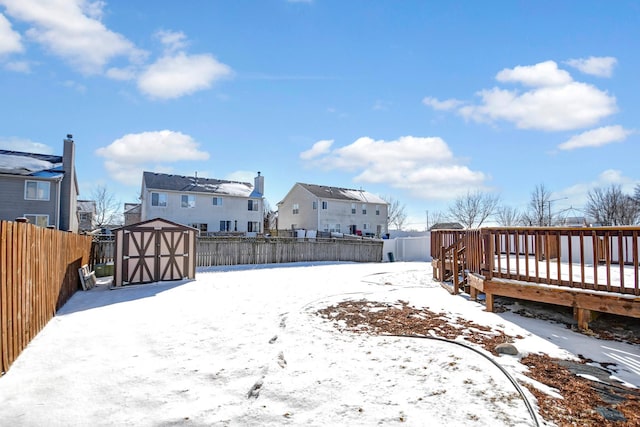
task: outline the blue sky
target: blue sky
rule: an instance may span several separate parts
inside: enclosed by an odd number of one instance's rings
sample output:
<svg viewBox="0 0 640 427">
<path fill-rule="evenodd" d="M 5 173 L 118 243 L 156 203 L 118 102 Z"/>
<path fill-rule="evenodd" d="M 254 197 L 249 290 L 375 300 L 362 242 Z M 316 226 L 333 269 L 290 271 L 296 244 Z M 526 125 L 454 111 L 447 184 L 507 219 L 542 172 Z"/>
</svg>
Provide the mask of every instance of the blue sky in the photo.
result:
<svg viewBox="0 0 640 427">
<path fill-rule="evenodd" d="M 251 181 L 258 170 L 265 176 L 266 198 L 274 208 L 295 182 L 358 188 L 397 199 L 407 207 L 409 228 L 425 229 L 427 212 L 445 211 L 456 197 L 478 189 L 500 196 L 501 204 L 524 210 L 536 185 L 543 184 L 557 200 L 553 209 L 582 208 L 588 189 L 618 184 L 629 193 L 639 181 L 640 51 L 640 1 L 436 1 L 312 0 L 164 1 L 0 0 L 0 148 L 61 154 L 65 134 L 74 134 L 81 197 L 89 198 L 96 185 L 105 186 L 123 202 L 136 202 L 143 170 Z"/>
</svg>

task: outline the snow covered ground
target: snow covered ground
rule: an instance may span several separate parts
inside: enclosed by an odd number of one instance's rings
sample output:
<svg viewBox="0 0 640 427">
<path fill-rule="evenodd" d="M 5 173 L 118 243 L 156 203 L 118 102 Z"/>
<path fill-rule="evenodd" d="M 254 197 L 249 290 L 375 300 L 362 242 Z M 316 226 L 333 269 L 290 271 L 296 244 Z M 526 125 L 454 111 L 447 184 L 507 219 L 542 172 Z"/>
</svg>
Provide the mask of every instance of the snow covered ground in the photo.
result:
<svg viewBox="0 0 640 427">
<path fill-rule="evenodd" d="M 321 426 L 336 425 L 502 425 L 525 426 L 534 425 L 525 405 L 508 378 L 490 362 L 467 348 L 440 341 L 341 333 L 329 321 L 317 315 L 317 310 L 347 300 L 366 300 L 394 303 L 402 299 L 415 306 L 446 313 L 525 338 L 514 343 L 521 353 L 544 352 L 553 357 L 571 358 L 578 354 L 596 361 L 618 363 L 616 376 L 631 385 L 640 386 L 640 355 L 634 346 L 594 339 L 551 323 L 507 313 L 485 313 L 483 305 L 449 294 L 432 280 L 429 262 L 372 264 L 330 263 L 219 267 L 199 270 L 195 281 L 162 283 L 109 290 L 105 285 L 74 295 L 20 356 L 0 382 L 0 420 L 3 425 L 35 426 L 166 425 L 274 426 L 287 425 Z M 530 382 L 516 356 L 494 358 L 521 382 Z"/>
</svg>

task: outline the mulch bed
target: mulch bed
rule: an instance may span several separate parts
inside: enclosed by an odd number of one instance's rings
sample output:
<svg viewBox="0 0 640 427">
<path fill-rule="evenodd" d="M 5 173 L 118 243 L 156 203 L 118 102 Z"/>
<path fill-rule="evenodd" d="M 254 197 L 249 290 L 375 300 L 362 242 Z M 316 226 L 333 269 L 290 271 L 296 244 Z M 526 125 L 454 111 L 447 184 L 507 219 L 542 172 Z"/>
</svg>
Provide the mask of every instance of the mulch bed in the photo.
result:
<svg viewBox="0 0 640 427">
<path fill-rule="evenodd" d="M 521 362 L 529 368 L 528 376 L 533 379 L 557 390 L 564 399 L 559 399 L 542 392 L 528 384 L 524 384 L 536 398 L 543 418 L 560 426 L 640 426 L 640 392 L 617 384 L 600 383 L 578 376 L 574 372 L 590 361 L 584 360 L 579 363 L 550 358 L 547 354 L 531 354 L 522 358 Z M 393 304 L 361 300 L 359 301 L 347 301 L 318 310 L 320 316 L 333 322 L 334 326 L 341 331 L 379 335 L 432 335 L 453 340 L 461 336 L 467 341 L 478 345 L 495 355 L 497 344 L 513 342 L 516 338 L 482 325 L 460 318 L 452 319 L 444 313 L 436 313 L 426 309 L 417 309 L 403 300 Z"/>
</svg>

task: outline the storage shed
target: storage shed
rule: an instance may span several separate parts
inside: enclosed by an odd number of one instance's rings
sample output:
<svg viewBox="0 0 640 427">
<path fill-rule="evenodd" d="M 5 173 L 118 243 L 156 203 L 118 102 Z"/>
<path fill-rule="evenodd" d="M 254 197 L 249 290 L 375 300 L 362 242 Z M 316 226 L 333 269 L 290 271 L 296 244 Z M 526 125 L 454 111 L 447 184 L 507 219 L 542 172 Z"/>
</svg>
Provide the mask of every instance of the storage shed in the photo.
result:
<svg viewBox="0 0 640 427">
<path fill-rule="evenodd" d="M 196 249 L 196 229 L 160 218 L 156 218 L 138 223 L 125 226 L 115 230 L 114 286 L 118 286 L 164 281 L 191 279 L 195 278 Z"/>
</svg>

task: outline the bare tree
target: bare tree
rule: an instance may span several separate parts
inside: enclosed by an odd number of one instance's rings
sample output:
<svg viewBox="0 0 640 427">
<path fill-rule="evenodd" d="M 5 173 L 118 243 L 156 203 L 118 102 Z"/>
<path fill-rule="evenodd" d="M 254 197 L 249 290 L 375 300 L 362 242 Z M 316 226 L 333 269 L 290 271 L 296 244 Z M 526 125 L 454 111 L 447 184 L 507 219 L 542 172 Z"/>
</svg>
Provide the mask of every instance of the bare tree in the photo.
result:
<svg viewBox="0 0 640 427">
<path fill-rule="evenodd" d="M 399 201 L 390 196 L 386 196 L 382 197 L 388 204 L 388 219 L 389 225 L 394 225 L 397 230 L 401 230 L 406 222 L 407 217 L 405 205 Z"/>
<path fill-rule="evenodd" d="M 522 223 L 522 216 L 520 212 L 516 209 L 509 206 L 501 206 L 496 209 L 496 220 L 500 226 L 514 226 Z"/>
<path fill-rule="evenodd" d="M 640 209 L 638 204 L 634 197 L 623 193 L 620 185 L 613 184 L 607 188 L 595 188 L 587 193 L 587 202 L 585 208 L 585 212 L 601 225 L 606 226 L 631 225 L 637 223 L 640 216 Z M 639 188 L 636 187 L 636 194 Z"/>
<path fill-rule="evenodd" d="M 479 191 L 467 192 L 466 196 L 458 197 L 449 208 L 449 213 L 451 218 L 459 222 L 468 229 L 480 227 L 485 220 L 494 213 L 500 197 Z"/>
<path fill-rule="evenodd" d="M 543 184 L 538 184 L 531 194 L 531 197 L 528 210 L 522 215 L 523 221 L 522 221 L 525 225 L 534 226 L 550 226 L 552 222 L 552 216 L 550 208 L 550 198 L 551 194 Z"/>
<path fill-rule="evenodd" d="M 449 220 L 446 214 L 440 211 L 433 211 L 435 212 L 430 212 L 430 225 L 429 229 L 435 225 L 441 223 L 448 222 Z"/>
<path fill-rule="evenodd" d="M 101 228 L 109 224 L 120 224 L 123 222 L 120 214 L 120 207 L 121 203 L 115 198 L 114 194 L 109 191 L 105 186 L 97 186 L 91 194 L 92 200 L 95 201 L 96 207 L 96 213 L 94 220 L 96 227 Z"/>
<path fill-rule="evenodd" d="M 267 199 L 263 199 L 264 203 L 263 204 L 263 227 L 264 233 L 268 233 L 271 228 L 271 225 L 276 214 L 276 211 L 272 210 L 271 206 Z"/>
</svg>

